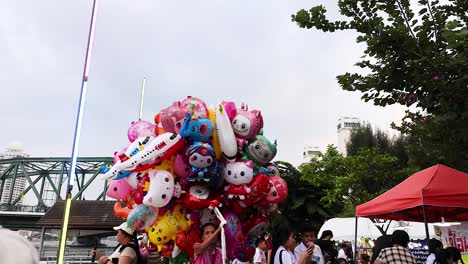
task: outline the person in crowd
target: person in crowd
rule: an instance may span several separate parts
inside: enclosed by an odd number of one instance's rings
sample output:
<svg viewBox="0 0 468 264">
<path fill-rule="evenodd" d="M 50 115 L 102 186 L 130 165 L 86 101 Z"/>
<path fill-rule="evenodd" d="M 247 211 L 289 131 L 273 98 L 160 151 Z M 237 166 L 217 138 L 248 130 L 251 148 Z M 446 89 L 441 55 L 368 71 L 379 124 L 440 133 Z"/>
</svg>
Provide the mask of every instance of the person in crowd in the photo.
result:
<svg viewBox="0 0 468 264">
<path fill-rule="evenodd" d="M 373 264 L 377 258 L 377 257 L 382 249 L 390 247 L 392 247 L 393 243 L 392 242 L 392 236 L 390 235 L 383 235 L 379 237 L 378 237 L 373 248 L 372 249 L 372 255 L 370 263 Z"/>
<path fill-rule="evenodd" d="M 403 230 L 395 230 L 392 235 L 392 240 L 393 246 L 391 247 L 385 248 L 381 250 L 375 262 L 373 263 L 380 264 L 384 264 L 397 263 L 416 264 L 416 260 L 414 256 L 410 252 L 408 248 L 409 236 L 407 232 Z"/>
<path fill-rule="evenodd" d="M 330 230 L 324 230 L 322 233 L 321 237 L 319 238 L 322 240 L 332 240 L 333 238 L 333 232 Z"/>
<path fill-rule="evenodd" d="M 369 264 L 370 262 L 370 256 L 367 254 L 363 254 L 365 253 L 361 254 L 360 255 L 360 264 Z"/>
<path fill-rule="evenodd" d="M 143 235 L 141 235 L 136 238 L 138 238 L 140 253 L 142 259 L 142 263 L 144 264 L 146 264 L 148 263 L 148 259 L 149 253 L 147 247 L 147 241 Z"/>
<path fill-rule="evenodd" d="M 441 241 L 434 238 L 433 238 L 429 240 L 428 247 L 429 253 L 430 253 L 426 260 L 426 264 L 433 264 L 436 258 L 435 254 L 438 250 L 443 248 L 443 245 Z"/>
<path fill-rule="evenodd" d="M 97 259 L 99 259 L 99 264 L 142 264 L 142 259 L 140 253 L 139 245 L 135 235 L 135 231 L 128 226 L 126 221 L 119 226 L 113 227 L 117 232 L 117 240 L 119 244 L 116 248 L 114 252 L 109 256 L 103 256 L 99 250 L 93 249 L 92 254 L 96 256 Z"/>
<path fill-rule="evenodd" d="M 255 243 L 256 247 L 256 251 L 253 259 L 253 263 L 256 264 L 267 264 L 267 258 L 265 254 L 268 249 L 269 249 L 268 246 L 267 239 L 268 241 L 268 234 L 265 233 L 256 239 Z"/>
<path fill-rule="evenodd" d="M 193 247 L 194 249 L 194 254 L 195 264 L 223 264 L 222 257 L 222 253 L 220 248 L 216 247 L 217 240 L 219 235 L 221 231 L 221 225 L 217 226 L 212 223 L 206 223 L 202 228 L 202 243 L 195 243 Z"/>
<path fill-rule="evenodd" d="M 345 243 L 341 243 L 343 244 L 340 244 L 340 248 L 338 252 L 337 258 L 340 259 L 348 259 L 345 249 L 347 249 L 347 245 Z"/>
<path fill-rule="evenodd" d="M 458 264 L 460 262 L 462 264 L 464 264 L 463 259 L 462 259 L 460 250 L 456 247 L 447 247 L 446 249 L 449 251 L 451 256 L 452 256 L 453 264 Z"/>
<path fill-rule="evenodd" d="M 437 264 L 452 264 L 453 262 L 453 258 L 450 251 L 446 249 L 440 248 L 435 253 L 435 261 L 432 263 Z"/>
<path fill-rule="evenodd" d="M 347 259 L 343 258 L 338 258 L 336 262 L 336 263 L 341 264 L 347 264 L 348 263 Z"/>
<path fill-rule="evenodd" d="M 315 242 L 320 248 L 324 258 L 324 263 L 331 262 L 335 262 L 336 258 L 337 258 L 338 252 L 335 248 L 334 241 L 332 241 L 333 237 L 333 232 L 330 230 L 326 230 L 324 231 L 323 231 L 319 240 L 318 238 Z"/>
<path fill-rule="evenodd" d="M 270 264 L 305 264 L 310 263 L 311 257 L 313 253 L 315 245 L 311 241 L 306 244 L 306 250 L 303 252 L 296 258 L 295 254 L 291 250 L 296 242 L 292 229 L 286 224 L 282 224 L 273 232 L 272 237 L 273 246 L 272 255 L 274 256 Z"/>
<path fill-rule="evenodd" d="M 35 264 L 39 263 L 39 258 L 38 253 L 36 249 L 27 239 L 22 236 L 17 232 L 7 229 L 0 227 L 0 248 L 3 248 L 0 252 L 0 263 L 16 263 Z"/>
<path fill-rule="evenodd" d="M 296 246 L 294 250 L 294 254 L 297 260 L 304 253 L 302 252 L 306 252 L 308 248 L 308 245 L 313 245 L 313 253 L 310 260 L 307 261 L 310 262 L 314 261 L 318 264 L 324 264 L 324 258 L 321 249 L 319 245 L 315 244 L 316 240 L 316 237 L 314 232 L 311 226 L 305 225 L 301 228 L 300 239 L 301 237 L 301 242 Z"/>
</svg>

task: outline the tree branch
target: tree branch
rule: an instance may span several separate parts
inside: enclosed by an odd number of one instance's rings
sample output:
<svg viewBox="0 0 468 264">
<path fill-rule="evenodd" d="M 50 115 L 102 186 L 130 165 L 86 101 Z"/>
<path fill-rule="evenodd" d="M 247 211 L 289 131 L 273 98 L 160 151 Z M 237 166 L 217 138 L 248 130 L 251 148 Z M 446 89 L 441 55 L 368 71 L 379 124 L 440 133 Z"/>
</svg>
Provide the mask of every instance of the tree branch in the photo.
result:
<svg viewBox="0 0 468 264">
<path fill-rule="evenodd" d="M 435 22 L 436 22 L 432 12 L 430 0 L 428 0 L 427 3 L 429 13 L 433 21 L 434 33 L 435 40 L 437 41 L 437 28 Z"/>
<path fill-rule="evenodd" d="M 396 1 L 401 12 L 406 23 L 408 29 L 410 33 L 413 37 L 413 38 L 417 39 L 409 23 L 408 19 L 404 10 L 401 5 L 400 0 L 396 0 Z"/>
</svg>

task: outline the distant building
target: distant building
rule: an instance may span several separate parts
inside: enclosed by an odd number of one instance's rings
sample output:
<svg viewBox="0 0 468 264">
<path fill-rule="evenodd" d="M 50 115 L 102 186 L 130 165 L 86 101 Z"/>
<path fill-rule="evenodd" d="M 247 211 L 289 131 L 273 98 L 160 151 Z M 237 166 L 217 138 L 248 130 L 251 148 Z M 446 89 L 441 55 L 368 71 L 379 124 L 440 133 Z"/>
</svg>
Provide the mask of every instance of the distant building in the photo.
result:
<svg viewBox="0 0 468 264">
<path fill-rule="evenodd" d="M 319 147 L 315 146 L 308 146 L 304 148 L 303 157 L 303 162 L 309 162 L 311 158 L 317 155 L 320 151 Z"/>
<path fill-rule="evenodd" d="M 1 193 L 1 197 L 0 204 L 7 204 L 9 197 L 11 191 L 12 195 L 11 202 L 15 201 L 21 194 L 25 190 L 27 180 L 23 177 L 17 177 L 13 187 L 12 184 L 12 178 L 6 179 L 3 188 L 3 193 Z M 26 154 L 22 145 L 18 143 L 11 143 L 6 149 L 3 153 L 0 153 L 0 159 L 10 159 L 20 157 L 29 157 L 29 154 Z M 3 172 L 6 168 L 0 166 L 0 173 Z M 21 200 L 16 204 L 21 205 L 22 201 Z"/>
<path fill-rule="evenodd" d="M 360 128 L 361 124 L 360 123 L 360 119 L 355 117 L 340 117 L 338 120 L 337 128 L 338 140 L 338 151 L 339 151 L 345 155 L 347 154 L 346 147 L 347 144 L 350 138 L 351 132 L 354 129 Z"/>
</svg>

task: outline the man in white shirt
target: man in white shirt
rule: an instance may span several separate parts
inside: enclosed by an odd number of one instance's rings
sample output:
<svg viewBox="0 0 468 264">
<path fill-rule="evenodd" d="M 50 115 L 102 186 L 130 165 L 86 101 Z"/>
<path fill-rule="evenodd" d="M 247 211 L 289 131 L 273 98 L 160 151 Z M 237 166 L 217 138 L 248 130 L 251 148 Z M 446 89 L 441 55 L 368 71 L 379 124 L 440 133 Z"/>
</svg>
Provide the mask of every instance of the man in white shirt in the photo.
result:
<svg viewBox="0 0 468 264">
<path fill-rule="evenodd" d="M 300 257 L 303 252 L 307 250 L 307 246 L 311 243 L 315 243 L 316 237 L 314 232 L 312 228 L 310 227 L 304 227 L 301 232 L 301 241 L 298 246 L 294 249 L 294 254 L 298 260 L 299 256 Z M 313 254 L 310 259 L 309 263 L 325 264 L 324 262 L 324 258 L 321 250 L 319 246 L 315 244 L 313 245 L 314 247 Z"/>
</svg>

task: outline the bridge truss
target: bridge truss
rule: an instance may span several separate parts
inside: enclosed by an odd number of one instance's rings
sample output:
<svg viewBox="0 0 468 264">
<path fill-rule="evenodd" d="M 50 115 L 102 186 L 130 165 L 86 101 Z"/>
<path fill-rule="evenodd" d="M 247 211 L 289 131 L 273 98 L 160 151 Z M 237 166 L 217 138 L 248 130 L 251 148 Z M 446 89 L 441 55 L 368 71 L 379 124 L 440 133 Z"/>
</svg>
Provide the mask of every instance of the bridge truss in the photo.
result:
<svg viewBox="0 0 468 264">
<path fill-rule="evenodd" d="M 59 158 L 17 158 L 0 160 L 0 195 L 2 199 L 0 203 L 0 211 L 19 211 L 44 212 L 58 200 L 62 200 L 66 198 L 67 184 L 71 158 L 67 157 Z M 107 190 L 107 186 L 105 182 L 95 181 L 96 177 L 100 174 L 99 169 L 102 165 L 112 165 L 113 158 L 106 157 L 85 157 L 77 159 L 77 165 L 74 180 L 73 200 L 77 200 L 85 199 L 85 193 L 88 198 L 98 195 L 92 200 L 105 200 L 105 194 Z M 30 205 L 26 206 L 22 204 L 24 197 L 27 195 L 31 196 L 31 191 L 37 200 L 37 205 Z M 21 185 L 21 181 L 24 186 L 24 190 L 14 190 L 13 186 Z M 98 191 L 96 193 L 96 184 L 102 184 Z M 94 191 L 89 187 L 94 185 Z"/>
</svg>

